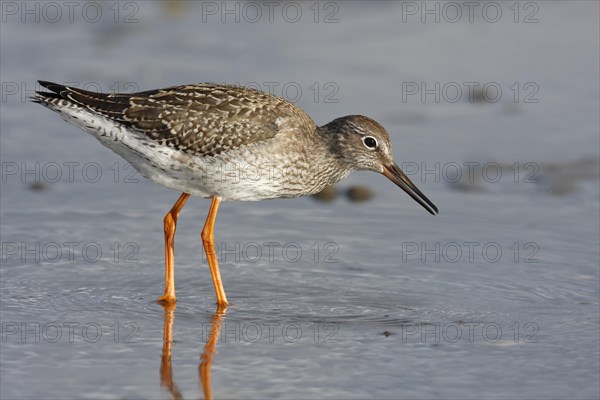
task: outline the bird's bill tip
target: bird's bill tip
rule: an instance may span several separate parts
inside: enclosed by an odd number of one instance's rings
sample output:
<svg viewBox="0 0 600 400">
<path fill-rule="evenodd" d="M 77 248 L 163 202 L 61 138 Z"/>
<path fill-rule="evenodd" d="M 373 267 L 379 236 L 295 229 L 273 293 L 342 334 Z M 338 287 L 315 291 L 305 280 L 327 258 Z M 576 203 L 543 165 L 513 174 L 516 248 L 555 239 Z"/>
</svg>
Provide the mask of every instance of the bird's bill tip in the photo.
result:
<svg viewBox="0 0 600 400">
<path fill-rule="evenodd" d="M 439 213 L 438 209 L 414 184 L 406 175 L 394 162 L 389 165 L 383 165 L 383 175 L 385 176 L 402 189 L 412 198 L 430 213 L 434 215 Z"/>
</svg>

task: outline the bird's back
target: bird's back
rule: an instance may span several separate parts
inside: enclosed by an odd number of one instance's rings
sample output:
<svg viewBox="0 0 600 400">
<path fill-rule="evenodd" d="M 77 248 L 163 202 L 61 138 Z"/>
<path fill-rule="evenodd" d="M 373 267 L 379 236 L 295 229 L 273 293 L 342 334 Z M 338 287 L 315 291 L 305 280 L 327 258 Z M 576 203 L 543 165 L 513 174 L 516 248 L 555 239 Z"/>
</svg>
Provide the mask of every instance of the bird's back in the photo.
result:
<svg viewBox="0 0 600 400">
<path fill-rule="evenodd" d="M 89 114 L 101 116 L 129 130 L 146 136 L 159 145 L 168 146 L 181 151 L 201 156 L 218 154 L 241 146 L 245 146 L 267 140 L 282 132 L 291 131 L 301 134 L 309 134 L 316 129 L 314 122 L 303 110 L 284 99 L 260 91 L 239 86 L 208 83 L 185 85 L 129 94 L 120 93 L 112 94 L 91 92 L 48 82 L 39 82 L 52 92 L 38 92 L 34 100 L 60 113 L 66 109 L 78 109 Z M 77 121 L 68 121 L 77 125 Z"/>
</svg>

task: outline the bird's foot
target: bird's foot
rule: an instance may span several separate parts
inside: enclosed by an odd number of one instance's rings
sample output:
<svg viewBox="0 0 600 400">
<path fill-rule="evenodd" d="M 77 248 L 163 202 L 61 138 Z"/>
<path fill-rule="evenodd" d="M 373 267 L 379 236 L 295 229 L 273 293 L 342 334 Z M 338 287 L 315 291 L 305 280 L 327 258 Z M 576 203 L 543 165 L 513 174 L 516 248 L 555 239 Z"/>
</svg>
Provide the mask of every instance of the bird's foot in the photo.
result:
<svg viewBox="0 0 600 400">
<path fill-rule="evenodd" d="M 176 302 L 176 298 L 174 293 L 165 293 L 163 296 L 159 297 L 156 301 L 158 304 L 165 305 L 174 305 Z"/>
<path fill-rule="evenodd" d="M 224 302 L 218 302 L 216 303 L 217 309 L 217 314 L 225 314 L 226 311 L 229 305 L 230 304 L 226 301 Z"/>
</svg>

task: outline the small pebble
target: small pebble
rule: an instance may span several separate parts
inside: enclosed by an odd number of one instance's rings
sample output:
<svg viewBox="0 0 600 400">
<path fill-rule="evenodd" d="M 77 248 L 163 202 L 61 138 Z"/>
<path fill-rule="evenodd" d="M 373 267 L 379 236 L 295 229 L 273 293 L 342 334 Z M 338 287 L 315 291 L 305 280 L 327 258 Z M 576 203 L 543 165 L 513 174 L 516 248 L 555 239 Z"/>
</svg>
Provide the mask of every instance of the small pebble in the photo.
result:
<svg viewBox="0 0 600 400">
<path fill-rule="evenodd" d="M 487 97 L 492 97 L 492 100 L 494 95 L 494 94 L 490 93 L 490 94 L 486 93 L 486 92 L 483 88 L 474 88 L 472 94 L 472 101 L 470 102 L 477 103 L 487 103 L 491 102 L 489 98 Z"/>
<path fill-rule="evenodd" d="M 337 197 L 338 193 L 337 188 L 333 185 L 329 185 L 324 189 L 320 192 L 312 195 L 313 198 L 319 201 L 326 202 L 332 202 Z"/>
<path fill-rule="evenodd" d="M 44 191 L 48 189 L 48 187 L 45 183 L 41 182 L 35 182 L 30 184 L 29 189 L 33 191 Z"/>
<path fill-rule="evenodd" d="M 361 186 L 357 185 L 349 188 L 346 193 L 346 197 L 352 202 L 365 202 L 370 200 L 374 197 L 374 192 L 366 186 Z"/>
</svg>

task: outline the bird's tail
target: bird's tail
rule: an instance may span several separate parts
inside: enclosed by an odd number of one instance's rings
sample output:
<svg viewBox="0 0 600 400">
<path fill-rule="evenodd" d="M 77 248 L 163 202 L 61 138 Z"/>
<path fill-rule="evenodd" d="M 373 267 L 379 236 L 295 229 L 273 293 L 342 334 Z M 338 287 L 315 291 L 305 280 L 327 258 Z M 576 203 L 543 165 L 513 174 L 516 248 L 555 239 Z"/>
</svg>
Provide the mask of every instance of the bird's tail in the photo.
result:
<svg viewBox="0 0 600 400">
<path fill-rule="evenodd" d="M 130 98 L 136 94 L 117 94 L 93 92 L 67 86 L 46 81 L 38 81 L 41 86 L 50 91 L 37 91 L 31 101 L 41 104 L 55 111 L 65 107 L 83 109 L 103 116 L 116 121 L 123 122 L 123 113 L 130 105 Z"/>
<path fill-rule="evenodd" d="M 32 96 L 31 101 L 35 103 L 41 104 L 47 107 L 53 106 L 57 106 L 66 105 L 69 100 L 66 94 L 69 88 L 67 86 L 58 84 L 52 82 L 44 81 L 37 81 L 41 86 L 51 91 L 48 92 L 46 91 L 36 91 L 34 96 Z"/>
</svg>

